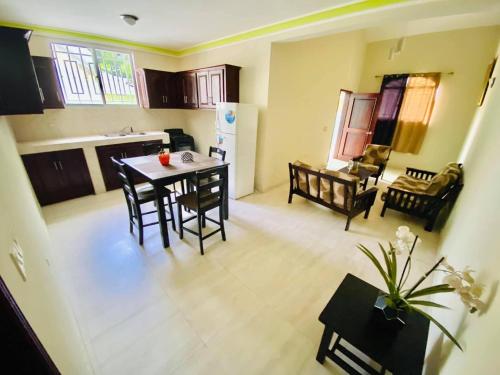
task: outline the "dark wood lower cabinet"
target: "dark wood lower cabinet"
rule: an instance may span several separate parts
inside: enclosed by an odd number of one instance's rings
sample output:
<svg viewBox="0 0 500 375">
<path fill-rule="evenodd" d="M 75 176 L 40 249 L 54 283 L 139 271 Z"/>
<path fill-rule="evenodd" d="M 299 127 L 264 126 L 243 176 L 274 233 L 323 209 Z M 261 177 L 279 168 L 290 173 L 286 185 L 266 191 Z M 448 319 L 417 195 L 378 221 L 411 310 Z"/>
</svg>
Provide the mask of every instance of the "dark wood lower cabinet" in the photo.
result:
<svg viewBox="0 0 500 375">
<path fill-rule="evenodd" d="M 154 141 L 128 143 L 100 146 L 96 146 L 96 150 L 105 186 L 107 191 L 117 189 L 121 187 L 121 184 L 111 161 L 111 157 L 114 157 L 118 159 L 141 156 L 144 156 L 143 144 L 146 143 L 150 144 L 153 143 L 157 143 L 161 144 L 163 140 L 152 140 Z M 134 183 L 142 183 L 146 181 L 142 176 L 135 174 Z"/>
<path fill-rule="evenodd" d="M 41 205 L 46 205 L 95 193 L 86 160 L 82 149 L 72 149 L 70 150 L 23 155 L 22 159 L 36 195 Z"/>
</svg>

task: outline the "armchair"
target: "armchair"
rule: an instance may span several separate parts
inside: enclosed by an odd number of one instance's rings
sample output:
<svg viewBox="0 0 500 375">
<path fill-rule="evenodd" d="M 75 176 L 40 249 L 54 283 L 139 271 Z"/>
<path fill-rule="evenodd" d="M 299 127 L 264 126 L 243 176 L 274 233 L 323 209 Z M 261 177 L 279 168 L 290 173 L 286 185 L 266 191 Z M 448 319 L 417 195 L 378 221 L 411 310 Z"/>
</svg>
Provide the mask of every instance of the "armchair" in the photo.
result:
<svg viewBox="0 0 500 375">
<path fill-rule="evenodd" d="M 391 151 L 391 146 L 372 144 L 368 144 L 365 149 L 363 155 L 353 158 L 354 161 L 360 162 L 360 166 L 375 173 L 371 176 L 375 178 L 375 185 L 378 183 L 378 179 L 383 173 L 387 164 Z"/>
<path fill-rule="evenodd" d="M 438 215 L 443 207 L 456 199 L 463 186 L 463 174 L 462 165 L 457 163 L 449 163 L 443 170 L 438 173 L 414 168 L 406 168 L 406 174 L 398 177 L 388 188 L 387 192 L 382 194 L 382 198 L 384 205 L 380 215 L 383 216 L 388 208 L 393 209 L 414 216 L 422 218 L 426 220 L 425 231 L 432 231 Z"/>
</svg>

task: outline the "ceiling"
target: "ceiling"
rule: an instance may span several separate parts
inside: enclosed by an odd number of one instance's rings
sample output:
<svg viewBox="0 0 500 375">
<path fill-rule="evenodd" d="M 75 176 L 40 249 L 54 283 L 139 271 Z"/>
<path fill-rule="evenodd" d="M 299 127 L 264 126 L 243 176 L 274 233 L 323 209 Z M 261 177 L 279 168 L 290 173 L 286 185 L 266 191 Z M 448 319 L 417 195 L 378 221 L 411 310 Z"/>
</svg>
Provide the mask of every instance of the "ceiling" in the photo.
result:
<svg viewBox="0 0 500 375">
<path fill-rule="evenodd" d="M 378 40 L 421 33 L 494 24 L 500 24 L 500 0 L 251 0 L 147 0 L 143 1 L 131 0 L 0 0 L 0 25 L 23 27 L 27 26 L 38 32 L 74 38 L 90 39 L 98 42 L 122 44 L 180 56 L 238 41 L 273 33 L 273 40 L 290 40 L 307 38 L 323 34 L 365 28 L 368 40 Z M 134 27 L 126 24 L 118 17 L 124 13 L 136 15 L 140 19 Z"/>
<path fill-rule="evenodd" d="M 273 23 L 353 2 L 352 0 L 182 0 L 105 0 L 0 0 L 0 21 L 64 29 L 136 42 L 177 50 L 186 48 L 200 43 L 217 39 Z M 119 15 L 125 13 L 138 16 L 139 20 L 135 26 L 129 26 L 120 19 Z"/>
</svg>

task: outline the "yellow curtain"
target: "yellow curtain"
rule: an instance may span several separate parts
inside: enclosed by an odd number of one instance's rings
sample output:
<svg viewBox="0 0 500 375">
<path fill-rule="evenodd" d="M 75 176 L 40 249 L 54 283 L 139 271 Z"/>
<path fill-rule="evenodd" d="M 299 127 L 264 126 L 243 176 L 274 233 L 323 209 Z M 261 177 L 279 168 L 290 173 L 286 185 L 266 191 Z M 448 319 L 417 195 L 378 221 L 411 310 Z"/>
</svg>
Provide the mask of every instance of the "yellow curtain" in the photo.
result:
<svg viewBox="0 0 500 375">
<path fill-rule="evenodd" d="M 402 102 L 397 125 L 392 145 L 394 151 L 417 154 L 419 152 L 425 136 L 431 115 L 434 103 L 435 95 L 440 79 L 440 73 L 427 73 L 429 74 L 411 75 L 408 80 Z"/>
</svg>

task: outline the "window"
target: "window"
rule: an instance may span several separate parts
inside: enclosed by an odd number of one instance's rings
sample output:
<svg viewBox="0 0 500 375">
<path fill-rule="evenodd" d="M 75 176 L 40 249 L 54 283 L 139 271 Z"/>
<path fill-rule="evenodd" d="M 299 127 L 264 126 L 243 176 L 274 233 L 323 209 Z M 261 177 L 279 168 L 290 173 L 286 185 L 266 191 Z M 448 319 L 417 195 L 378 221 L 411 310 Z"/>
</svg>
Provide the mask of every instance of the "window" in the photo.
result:
<svg viewBox="0 0 500 375">
<path fill-rule="evenodd" d="M 82 46 L 53 43 L 52 50 L 56 63 L 58 75 L 63 91 L 66 104 L 112 104 L 137 105 L 132 59 L 130 54 L 121 52 L 90 48 Z"/>
</svg>

